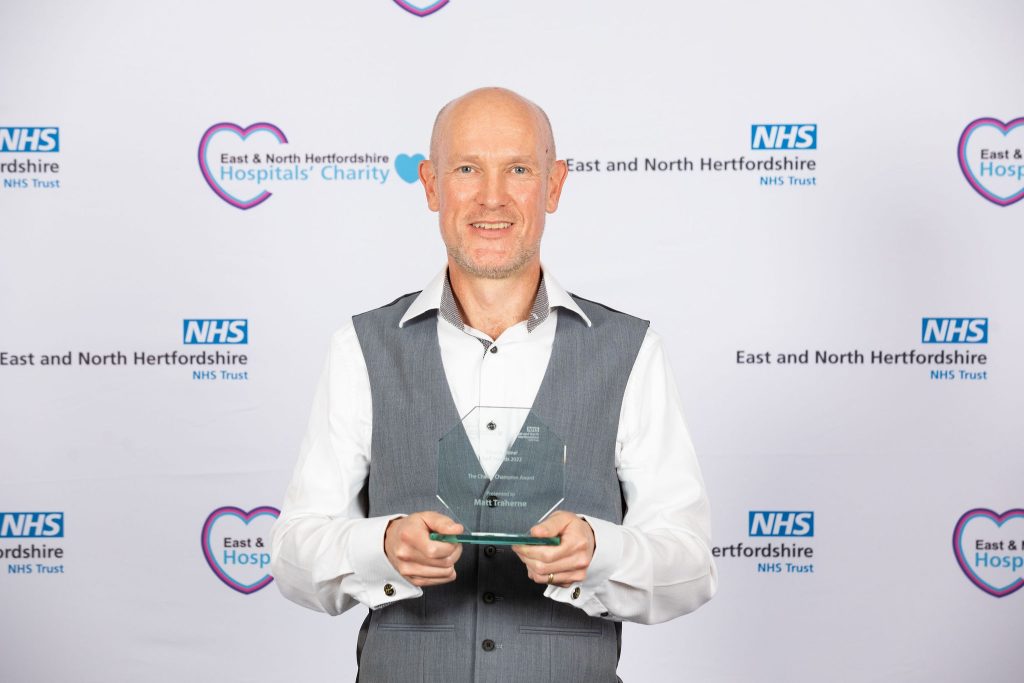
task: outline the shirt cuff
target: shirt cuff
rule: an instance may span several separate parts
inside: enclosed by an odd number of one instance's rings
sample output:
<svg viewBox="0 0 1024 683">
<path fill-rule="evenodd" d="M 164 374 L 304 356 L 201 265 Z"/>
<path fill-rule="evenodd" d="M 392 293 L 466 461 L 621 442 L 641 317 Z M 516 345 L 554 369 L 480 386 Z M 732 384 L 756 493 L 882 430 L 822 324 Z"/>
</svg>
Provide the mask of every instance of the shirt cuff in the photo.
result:
<svg viewBox="0 0 1024 683">
<path fill-rule="evenodd" d="M 590 516 L 579 516 L 589 523 L 594 533 L 596 545 L 594 555 L 588 568 L 585 580 L 564 588 L 552 585 L 546 588 L 545 596 L 557 601 L 572 605 L 585 611 L 588 615 L 596 617 L 609 617 L 608 611 L 596 596 L 597 589 L 606 583 L 621 563 L 624 542 L 622 526 Z"/>
<path fill-rule="evenodd" d="M 374 517 L 362 520 L 352 529 L 349 544 L 349 562 L 352 572 L 349 578 L 354 579 L 352 590 L 348 591 L 356 600 L 372 609 L 376 609 L 400 600 L 421 597 L 422 589 L 408 582 L 389 561 L 384 551 L 384 537 L 389 521 L 405 516 L 400 514 L 382 517 Z"/>
</svg>

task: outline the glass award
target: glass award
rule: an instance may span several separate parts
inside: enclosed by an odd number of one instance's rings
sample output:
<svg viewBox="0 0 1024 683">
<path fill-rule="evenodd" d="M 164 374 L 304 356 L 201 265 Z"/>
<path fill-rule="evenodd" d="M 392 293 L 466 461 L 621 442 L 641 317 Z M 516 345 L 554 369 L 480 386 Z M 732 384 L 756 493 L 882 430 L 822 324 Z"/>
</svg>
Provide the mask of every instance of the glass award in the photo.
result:
<svg viewBox="0 0 1024 683">
<path fill-rule="evenodd" d="M 457 543 L 515 545 L 560 545 L 560 537 L 544 538 L 530 536 L 530 528 L 550 515 L 564 500 L 566 443 L 527 408 L 477 406 L 442 437 L 438 445 L 437 496 L 451 518 L 463 525 L 465 533 L 454 535 L 431 533 L 431 539 Z"/>
</svg>

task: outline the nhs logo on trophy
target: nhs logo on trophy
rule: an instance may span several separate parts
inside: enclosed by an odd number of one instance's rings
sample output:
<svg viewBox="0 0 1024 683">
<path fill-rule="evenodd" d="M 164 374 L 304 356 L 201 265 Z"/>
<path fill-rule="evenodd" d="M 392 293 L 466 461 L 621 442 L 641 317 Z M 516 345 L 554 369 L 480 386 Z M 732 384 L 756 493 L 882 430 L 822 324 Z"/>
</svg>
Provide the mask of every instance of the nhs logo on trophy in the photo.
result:
<svg viewBox="0 0 1024 683">
<path fill-rule="evenodd" d="M 59 127 L 0 127 L 0 152 L 29 152 L 40 153 L 59 152 Z"/>
<path fill-rule="evenodd" d="M 922 318 L 922 343 L 929 344 L 988 344 L 988 318 Z"/>
<path fill-rule="evenodd" d="M 184 319 L 183 324 L 183 344 L 229 344 L 236 345 L 248 343 L 248 319 Z"/>
<path fill-rule="evenodd" d="M 752 124 L 751 129 L 751 150 L 808 150 L 817 148 L 817 124 Z"/>
<path fill-rule="evenodd" d="M 814 537 L 814 511 L 750 511 L 748 516 L 749 536 L 754 537 Z"/>
<path fill-rule="evenodd" d="M 0 512 L 0 538 L 60 538 L 64 536 L 64 512 Z"/>
</svg>

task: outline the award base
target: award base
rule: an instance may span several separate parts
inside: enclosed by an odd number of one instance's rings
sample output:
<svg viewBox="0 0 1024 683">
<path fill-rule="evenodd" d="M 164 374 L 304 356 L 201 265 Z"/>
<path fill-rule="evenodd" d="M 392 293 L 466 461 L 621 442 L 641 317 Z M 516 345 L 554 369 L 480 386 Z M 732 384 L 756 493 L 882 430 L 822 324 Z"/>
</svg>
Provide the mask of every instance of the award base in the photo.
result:
<svg viewBox="0 0 1024 683">
<path fill-rule="evenodd" d="M 440 534 L 432 531 L 429 535 L 431 540 L 454 543 L 498 545 L 538 545 L 555 546 L 560 545 L 560 537 L 535 537 L 527 535 L 496 533 L 444 534 Z"/>
</svg>

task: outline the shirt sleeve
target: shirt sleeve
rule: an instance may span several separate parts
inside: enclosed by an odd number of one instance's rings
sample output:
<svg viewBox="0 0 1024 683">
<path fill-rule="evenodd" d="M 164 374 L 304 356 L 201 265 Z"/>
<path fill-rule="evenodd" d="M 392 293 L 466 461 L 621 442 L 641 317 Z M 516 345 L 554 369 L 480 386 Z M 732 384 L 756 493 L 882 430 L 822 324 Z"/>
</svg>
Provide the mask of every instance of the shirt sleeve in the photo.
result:
<svg viewBox="0 0 1024 683">
<path fill-rule="evenodd" d="M 352 322 L 333 335 L 328 358 L 316 391 L 310 421 L 280 515 L 271 532 L 271 572 L 283 596 L 308 608 L 336 615 L 359 603 L 374 609 L 398 600 L 421 596 L 422 590 L 406 581 L 391 564 L 384 551 L 383 540 L 388 521 L 402 515 L 369 518 L 364 489 L 369 472 L 372 425 L 372 406 L 368 373 Z"/>
<path fill-rule="evenodd" d="M 663 622 L 696 609 L 712 597 L 717 587 L 717 574 L 710 550 L 710 511 L 703 480 L 683 415 L 678 391 L 659 336 L 648 329 L 624 392 L 616 448 L 616 467 L 627 509 L 621 525 L 587 516 L 596 538 L 596 550 L 584 581 L 565 588 L 548 586 L 545 594 L 552 599 L 577 606 L 592 616 L 650 624 Z"/>
</svg>

